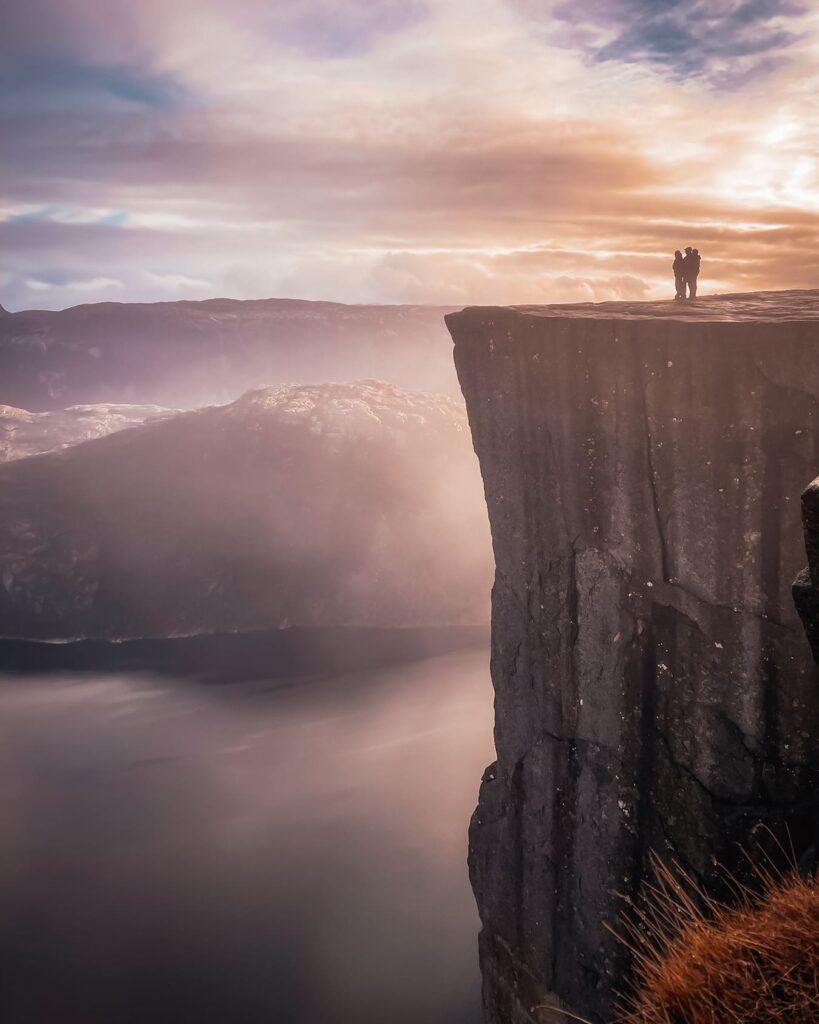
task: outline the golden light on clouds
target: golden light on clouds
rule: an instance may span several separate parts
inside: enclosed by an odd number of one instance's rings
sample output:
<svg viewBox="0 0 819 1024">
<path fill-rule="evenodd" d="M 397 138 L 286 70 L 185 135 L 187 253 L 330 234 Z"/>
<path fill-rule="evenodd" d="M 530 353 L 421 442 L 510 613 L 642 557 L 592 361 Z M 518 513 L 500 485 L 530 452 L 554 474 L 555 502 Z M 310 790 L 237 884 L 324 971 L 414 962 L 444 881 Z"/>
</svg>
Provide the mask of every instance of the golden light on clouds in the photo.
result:
<svg viewBox="0 0 819 1024">
<path fill-rule="evenodd" d="M 96 0 L 36 0 L 14 6 L 1 49 L 0 132 L 14 144 L 2 147 L 0 301 L 12 308 L 89 301 L 88 281 L 108 281 L 101 299 L 289 295 L 350 301 L 474 303 L 651 297 L 668 294 L 672 249 L 693 243 L 702 250 L 704 291 L 810 286 L 817 284 L 819 217 L 817 46 L 819 20 L 809 5 L 787 0 L 656 3 L 642 0 L 529 3 L 525 0 L 306 1 L 270 5 L 257 0 L 129 4 Z"/>
</svg>

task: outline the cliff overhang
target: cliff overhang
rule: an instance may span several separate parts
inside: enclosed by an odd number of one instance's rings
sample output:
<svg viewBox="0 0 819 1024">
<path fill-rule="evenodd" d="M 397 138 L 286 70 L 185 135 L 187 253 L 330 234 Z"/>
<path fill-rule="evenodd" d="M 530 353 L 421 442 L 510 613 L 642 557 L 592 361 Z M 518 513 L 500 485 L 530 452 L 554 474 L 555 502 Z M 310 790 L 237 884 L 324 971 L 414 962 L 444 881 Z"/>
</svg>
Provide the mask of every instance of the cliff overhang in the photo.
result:
<svg viewBox="0 0 819 1024">
<path fill-rule="evenodd" d="M 812 660 L 791 597 L 791 582 L 805 559 L 798 496 L 819 462 L 819 291 L 719 296 L 688 303 L 607 303 L 595 305 L 468 309 L 446 317 L 487 499 L 496 566 L 492 603 L 497 762 L 486 771 L 470 832 L 470 871 L 482 921 L 481 948 L 486 1022 L 501 1024 L 563 1019 L 547 1010 L 556 1005 L 594 1020 L 607 1019 L 628 958 L 608 930 L 642 883 L 651 851 L 677 860 L 708 887 L 718 886 L 713 859 L 731 860 L 759 822 L 803 848 L 814 841 L 817 689 Z"/>
</svg>

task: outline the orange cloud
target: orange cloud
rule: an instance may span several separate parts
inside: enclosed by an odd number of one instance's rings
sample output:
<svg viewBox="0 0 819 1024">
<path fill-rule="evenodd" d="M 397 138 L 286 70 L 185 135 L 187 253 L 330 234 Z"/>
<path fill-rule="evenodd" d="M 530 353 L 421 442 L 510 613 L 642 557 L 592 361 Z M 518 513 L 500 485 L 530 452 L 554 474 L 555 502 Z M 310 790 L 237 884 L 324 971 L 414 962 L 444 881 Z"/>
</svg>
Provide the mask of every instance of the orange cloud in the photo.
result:
<svg viewBox="0 0 819 1024">
<path fill-rule="evenodd" d="M 694 243 L 703 251 L 703 290 L 815 286 L 819 227 L 817 20 L 797 5 L 758 8 L 768 43 L 750 56 L 777 55 L 748 75 L 742 53 L 732 78 L 730 45 L 746 46 L 743 19 L 726 22 L 738 35 L 716 49 L 677 23 L 662 22 L 647 54 L 616 18 L 629 5 L 585 5 L 539 4 L 540 18 L 506 0 L 430 0 L 412 5 L 411 17 L 392 2 L 356 7 L 342 27 L 324 3 L 277 5 L 275 18 L 258 0 L 130 4 L 39 0 L 22 6 L 5 37 L 4 103 L 0 104 L 0 134 L 15 141 L 0 154 L 0 279 L 4 306 L 73 302 L 72 281 L 116 278 L 122 298 L 167 298 L 169 294 L 284 294 L 351 301 L 518 302 L 666 295 L 672 249 Z M 665 37 L 688 47 L 683 75 L 662 56 Z M 26 281 L 54 282 L 34 296 Z M 31 76 L 46 61 L 50 74 Z"/>
</svg>

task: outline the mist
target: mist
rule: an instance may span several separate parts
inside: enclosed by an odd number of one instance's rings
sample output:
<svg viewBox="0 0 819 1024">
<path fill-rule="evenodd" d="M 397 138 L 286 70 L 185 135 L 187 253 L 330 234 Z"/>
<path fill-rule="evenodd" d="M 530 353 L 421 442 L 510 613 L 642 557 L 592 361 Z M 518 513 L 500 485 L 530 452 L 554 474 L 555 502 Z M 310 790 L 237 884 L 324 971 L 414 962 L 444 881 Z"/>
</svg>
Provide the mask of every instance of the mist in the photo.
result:
<svg viewBox="0 0 819 1024">
<path fill-rule="evenodd" d="M 281 299 L 243 301 L 213 299 L 202 302 L 121 303 L 95 302 L 57 311 L 36 309 L 11 313 L 0 306 L 0 402 L 37 412 L 79 404 L 136 403 L 187 409 L 233 401 L 249 389 L 284 383 L 316 383 L 373 378 L 387 379 L 403 387 L 444 393 L 461 400 L 451 355 L 451 343 L 442 319 L 448 308 L 431 306 L 368 306 Z"/>
<path fill-rule="evenodd" d="M 463 1024 L 478 1020 L 477 919 L 466 876 L 466 825 L 483 765 L 492 755 L 487 654 L 483 648 L 393 667 L 338 677 L 218 687 L 135 673 L 4 678 L 0 698 L 0 794 L 5 816 L 0 842 L 0 962 L 2 1019 L 93 1022 L 298 1020 L 339 1024 L 383 1021 Z"/>
<path fill-rule="evenodd" d="M 0 466 L 0 561 L 5 583 L 0 593 L 0 614 L 6 635 L 49 638 L 162 636 L 282 627 L 468 625 L 486 622 L 493 563 L 482 486 L 463 407 L 448 398 L 400 389 L 382 381 L 262 388 L 229 405 L 163 418 L 49 454 L 15 460 Z"/>
</svg>

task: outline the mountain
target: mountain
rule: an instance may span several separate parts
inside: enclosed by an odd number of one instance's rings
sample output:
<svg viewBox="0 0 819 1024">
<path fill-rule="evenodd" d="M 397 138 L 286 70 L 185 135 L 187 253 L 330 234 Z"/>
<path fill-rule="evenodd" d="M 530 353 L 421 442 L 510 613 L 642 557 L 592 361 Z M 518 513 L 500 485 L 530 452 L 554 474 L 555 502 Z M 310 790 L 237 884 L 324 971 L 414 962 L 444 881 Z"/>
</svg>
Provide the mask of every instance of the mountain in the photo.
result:
<svg viewBox="0 0 819 1024">
<path fill-rule="evenodd" d="M 52 412 L 33 413 L 23 409 L 0 405 L 0 462 L 10 461 L 72 445 L 139 424 L 161 415 L 173 415 L 157 406 L 99 404 L 73 407 Z"/>
<path fill-rule="evenodd" d="M 483 623 L 491 570 L 491 553 L 480 478 L 462 405 L 448 398 L 406 391 L 380 381 L 349 384 L 283 385 L 252 391 L 231 404 L 175 415 L 57 451 L 0 465 L 0 614 L 4 635 L 58 638 L 162 636 L 288 626 L 390 626 Z"/>
<path fill-rule="evenodd" d="M 188 408 L 232 400 L 259 384 L 384 378 L 404 387 L 447 393 L 460 398 L 451 357 L 451 342 L 444 327 L 444 308 L 409 306 L 359 306 L 285 299 L 246 301 L 216 299 L 145 304 L 97 303 L 56 311 L 31 310 L 0 315 L 0 402 L 40 412 L 78 404 L 137 402 Z"/>
</svg>

